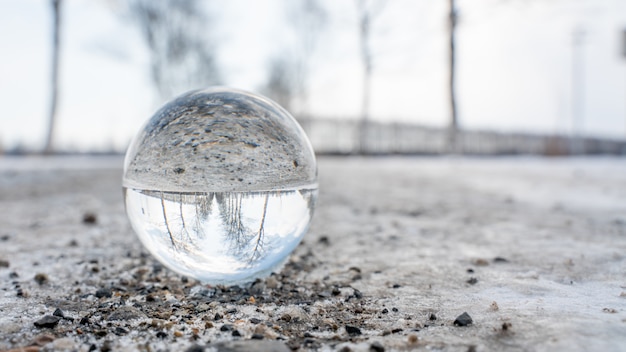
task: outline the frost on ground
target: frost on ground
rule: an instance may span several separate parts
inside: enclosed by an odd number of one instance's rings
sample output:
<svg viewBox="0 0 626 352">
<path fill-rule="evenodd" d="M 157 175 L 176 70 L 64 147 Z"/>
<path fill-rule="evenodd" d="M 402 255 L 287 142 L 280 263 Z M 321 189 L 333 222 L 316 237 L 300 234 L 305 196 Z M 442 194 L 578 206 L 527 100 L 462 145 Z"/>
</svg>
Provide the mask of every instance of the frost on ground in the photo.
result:
<svg viewBox="0 0 626 352">
<path fill-rule="evenodd" d="M 320 198 L 311 230 L 282 271 L 249 287 L 209 287 L 167 271 L 150 257 L 133 234 L 124 213 L 121 188 L 121 159 L 88 158 L 10 159 L 0 159 L 0 351 L 25 348 L 30 351 L 69 350 L 189 351 L 302 350 L 386 351 L 403 350 L 484 351 L 622 350 L 626 341 L 626 161 L 618 158 L 572 159 L 510 158 L 492 159 L 448 158 L 320 158 Z"/>
</svg>

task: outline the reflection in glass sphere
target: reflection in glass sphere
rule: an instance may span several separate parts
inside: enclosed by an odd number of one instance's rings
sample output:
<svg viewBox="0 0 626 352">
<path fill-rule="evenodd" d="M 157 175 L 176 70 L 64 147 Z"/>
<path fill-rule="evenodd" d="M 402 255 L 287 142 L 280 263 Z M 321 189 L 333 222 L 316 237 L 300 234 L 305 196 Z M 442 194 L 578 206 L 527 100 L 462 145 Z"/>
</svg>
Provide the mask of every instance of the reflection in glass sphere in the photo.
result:
<svg viewBox="0 0 626 352">
<path fill-rule="evenodd" d="M 275 103 L 263 97 L 246 92 L 223 88 L 211 88 L 183 94 L 158 110 L 132 141 L 125 158 L 123 184 L 127 213 L 133 228 L 142 242 L 155 257 L 172 270 L 211 284 L 242 284 L 267 275 L 280 266 L 301 240 L 309 226 L 317 196 L 317 181 L 315 156 L 305 133 L 290 114 Z"/>
</svg>

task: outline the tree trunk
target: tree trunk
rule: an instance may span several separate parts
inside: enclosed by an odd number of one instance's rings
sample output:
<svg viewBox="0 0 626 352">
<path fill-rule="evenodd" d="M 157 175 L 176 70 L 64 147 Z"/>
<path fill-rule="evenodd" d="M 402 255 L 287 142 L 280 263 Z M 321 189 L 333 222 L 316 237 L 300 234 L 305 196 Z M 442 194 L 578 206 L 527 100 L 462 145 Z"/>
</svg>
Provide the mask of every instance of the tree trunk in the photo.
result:
<svg viewBox="0 0 626 352">
<path fill-rule="evenodd" d="M 370 25 L 370 15 L 365 7 L 365 3 L 361 0 L 360 5 L 360 12 L 359 25 L 360 29 L 359 33 L 361 58 L 363 66 L 363 84 L 361 114 L 361 119 L 359 125 L 359 152 L 363 154 L 367 153 L 368 149 L 367 145 L 368 141 L 370 98 L 372 63 L 371 53 L 369 47 Z"/>
<path fill-rule="evenodd" d="M 455 35 L 457 20 L 457 16 L 455 6 L 455 0 L 449 0 L 449 86 L 450 120 L 448 135 L 448 151 L 453 153 L 458 151 L 458 122 L 455 89 L 455 75 L 456 71 L 455 54 Z"/>
<path fill-rule="evenodd" d="M 44 154 L 51 154 L 53 151 L 53 139 L 57 108 L 58 94 L 58 77 L 60 40 L 59 40 L 61 16 L 60 12 L 61 0 L 52 0 L 53 18 L 53 37 L 52 56 L 51 79 L 51 97 L 49 115 L 49 124 L 44 149 Z"/>
</svg>

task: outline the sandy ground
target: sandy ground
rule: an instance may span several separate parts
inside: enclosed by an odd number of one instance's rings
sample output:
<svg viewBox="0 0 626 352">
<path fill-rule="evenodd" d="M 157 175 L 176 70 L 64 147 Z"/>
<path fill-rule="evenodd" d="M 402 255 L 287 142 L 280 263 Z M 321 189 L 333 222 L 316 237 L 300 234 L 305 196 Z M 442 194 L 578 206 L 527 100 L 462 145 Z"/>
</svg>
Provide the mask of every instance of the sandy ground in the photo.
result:
<svg viewBox="0 0 626 352">
<path fill-rule="evenodd" d="M 150 257 L 133 234 L 124 212 L 121 188 L 121 158 L 78 158 L 22 159 L 0 158 L 0 350 L 138 351 L 283 350 L 401 351 L 408 350 L 472 351 L 510 350 L 515 351 L 617 351 L 626 349 L 626 160 L 617 158 L 571 159 L 510 158 L 494 159 L 448 158 L 323 158 L 319 159 L 320 197 L 312 228 L 282 271 L 249 287 L 210 287 L 167 271 Z M 454 320 L 466 311 L 473 321 L 469 326 L 458 326 Z"/>
</svg>

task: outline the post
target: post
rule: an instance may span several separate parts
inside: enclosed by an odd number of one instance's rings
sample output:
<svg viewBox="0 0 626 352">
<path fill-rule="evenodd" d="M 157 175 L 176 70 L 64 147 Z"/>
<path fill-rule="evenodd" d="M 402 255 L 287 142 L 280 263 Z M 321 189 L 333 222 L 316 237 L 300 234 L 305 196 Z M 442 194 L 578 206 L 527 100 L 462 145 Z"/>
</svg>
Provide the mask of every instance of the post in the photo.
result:
<svg viewBox="0 0 626 352">
<path fill-rule="evenodd" d="M 52 55 L 51 78 L 51 92 L 49 116 L 49 124 L 44 149 L 44 154 L 51 154 L 53 151 L 53 142 L 58 96 L 58 80 L 59 58 L 59 44 L 60 42 L 59 37 L 61 17 L 61 0 L 51 0 L 53 13 L 53 32 Z"/>
<path fill-rule="evenodd" d="M 449 87 L 450 119 L 448 131 L 448 151 L 453 153 L 458 150 L 458 121 L 456 101 L 455 90 L 455 35 L 457 21 L 457 17 L 455 5 L 455 0 L 449 0 L 449 18 L 448 22 L 449 36 Z"/>
</svg>

